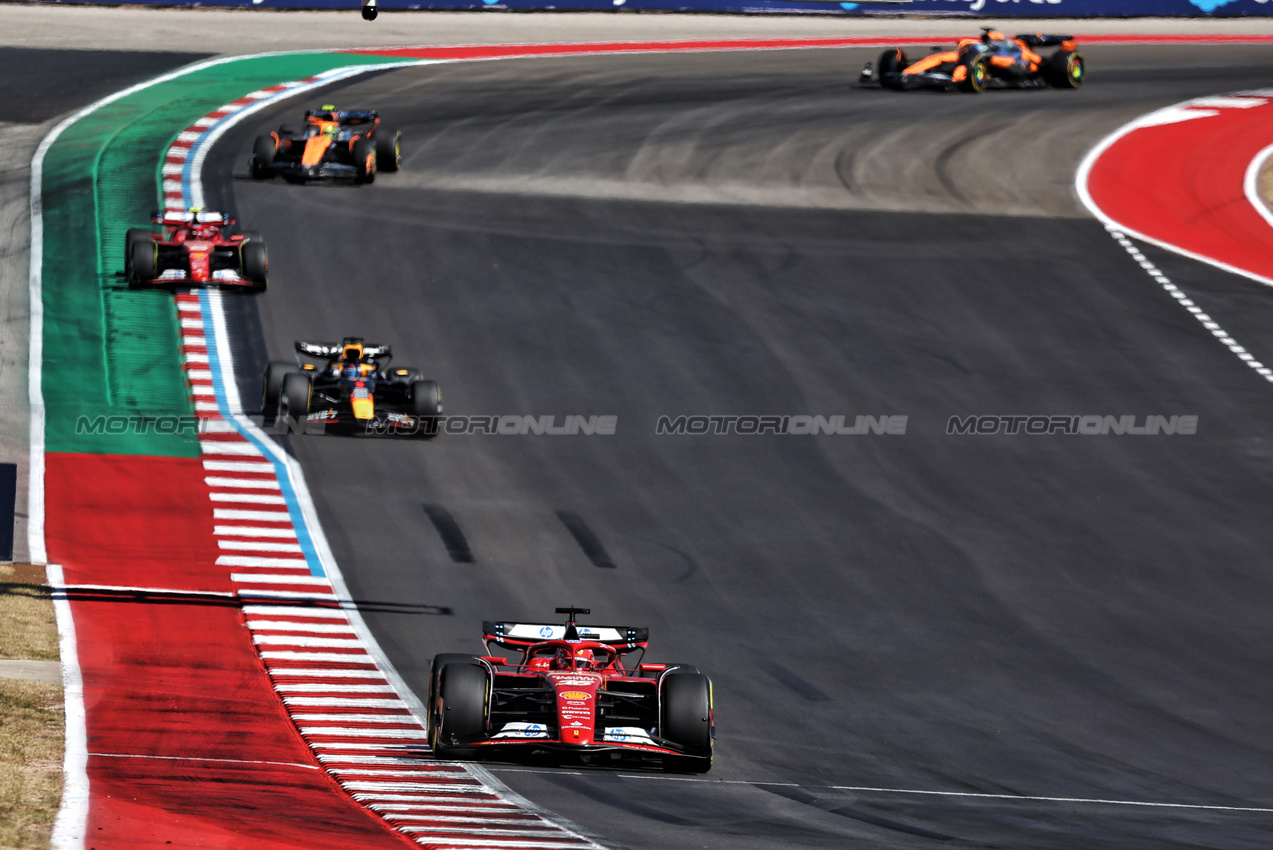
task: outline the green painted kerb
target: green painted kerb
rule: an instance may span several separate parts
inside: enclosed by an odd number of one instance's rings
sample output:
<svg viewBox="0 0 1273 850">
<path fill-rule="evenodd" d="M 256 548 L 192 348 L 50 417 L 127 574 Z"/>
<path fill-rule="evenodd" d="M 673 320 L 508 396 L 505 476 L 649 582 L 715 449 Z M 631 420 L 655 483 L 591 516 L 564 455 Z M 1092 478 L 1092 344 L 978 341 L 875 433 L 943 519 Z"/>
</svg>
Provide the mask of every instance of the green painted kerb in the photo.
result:
<svg viewBox="0 0 1273 850">
<path fill-rule="evenodd" d="M 247 58 L 200 69 L 135 93 L 97 110 L 66 129 L 45 155 L 42 187 L 44 234 L 42 285 L 44 311 L 43 370 L 46 451 L 198 457 L 199 449 L 194 434 L 157 434 L 152 427 L 129 425 L 120 433 L 107 433 L 98 418 L 193 416 L 179 359 L 179 324 L 172 295 L 162 290 L 131 290 L 123 277 L 123 243 L 127 228 L 147 225 L 150 213 L 162 205 L 160 168 L 167 149 L 178 133 L 206 114 L 249 93 L 282 82 L 302 79 L 343 66 L 389 63 L 398 60 L 366 55 L 308 53 Z"/>
</svg>

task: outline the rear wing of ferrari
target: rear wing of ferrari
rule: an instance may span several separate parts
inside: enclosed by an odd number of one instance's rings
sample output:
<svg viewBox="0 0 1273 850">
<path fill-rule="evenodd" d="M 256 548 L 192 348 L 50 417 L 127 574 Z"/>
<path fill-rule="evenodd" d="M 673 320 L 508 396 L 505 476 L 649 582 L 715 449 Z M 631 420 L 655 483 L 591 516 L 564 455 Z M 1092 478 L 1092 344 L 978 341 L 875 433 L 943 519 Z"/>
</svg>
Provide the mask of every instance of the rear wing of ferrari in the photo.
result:
<svg viewBox="0 0 1273 850">
<path fill-rule="evenodd" d="M 550 640 L 564 640 L 569 625 L 540 623 L 524 623 L 497 621 L 483 621 L 483 639 L 489 648 L 492 644 L 508 650 L 520 650 L 537 643 Z M 575 624 L 579 639 L 599 642 L 613 647 L 620 653 L 646 649 L 650 630 L 646 627 L 636 627 Z"/>
<path fill-rule="evenodd" d="M 152 223 L 172 226 L 195 223 L 200 224 L 223 225 L 235 224 L 234 219 L 227 213 L 207 211 L 186 211 L 156 210 L 151 213 Z"/>
</svg>

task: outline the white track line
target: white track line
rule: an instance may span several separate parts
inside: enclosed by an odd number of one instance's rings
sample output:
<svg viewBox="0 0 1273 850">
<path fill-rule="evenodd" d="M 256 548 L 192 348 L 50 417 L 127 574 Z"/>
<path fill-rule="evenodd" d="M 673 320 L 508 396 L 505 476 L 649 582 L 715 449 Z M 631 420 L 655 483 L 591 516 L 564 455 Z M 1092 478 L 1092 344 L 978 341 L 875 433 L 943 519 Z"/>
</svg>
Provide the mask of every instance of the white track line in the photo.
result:
<svg viewBox="0 0 1273 850">
<path fill-rule="evenodd" d="M 1141 117 L 1121 127 L 1098 142 L 1082 160 L 1075 176 L 1075 189 L 1080 199 L 1090 212 L 1103 223 L 1110 234 L 1155 281 L 1187 310 L 1226 347 L 1266 380 L 1273 383 L 1273 371 L 1257 360 L 1229 334 L 1176 286 L 1132 243 L 1128 236 L 1272 287 L 1273 280 L 1148 236 L 1125 226 L 1108 215 L 1097 205 L 1088 188 L 1091 172 L 1098 160 L 1114 143 L 1140 128 L 1157 124 L 1195 104 L 1233 106 L 1233 101 L 1242 99 L 1240 92 L 1237 96 L 1204 98 L 1173 105 Z M 1244 188 L 1248 199 L 1272 225 L 1273 219 L 1252 192 L 1258 176 L 1258 168 L 1273 150 L 1272 146 L 1265 149 L 1247 169 Z M 1247 105 L 1260 105 L 1268 101 L 1262 100 L 1258 103 L 1248 101 Z"/>
</svg>

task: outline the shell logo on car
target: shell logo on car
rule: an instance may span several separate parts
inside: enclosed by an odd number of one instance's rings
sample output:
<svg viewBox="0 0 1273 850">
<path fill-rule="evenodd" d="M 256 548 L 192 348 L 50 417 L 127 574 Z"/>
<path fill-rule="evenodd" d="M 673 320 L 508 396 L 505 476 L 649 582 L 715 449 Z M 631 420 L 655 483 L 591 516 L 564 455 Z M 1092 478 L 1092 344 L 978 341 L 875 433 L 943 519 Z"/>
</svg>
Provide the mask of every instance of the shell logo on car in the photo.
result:
<svg viewBox="0 0 1273 850">
<path fill-rule="evenodd" d="M 591 695 L 585 692 L 573 691 L 567 691 L 560 694 L 563 699 L 572 700 L 587 700 Z"/>
</svg>

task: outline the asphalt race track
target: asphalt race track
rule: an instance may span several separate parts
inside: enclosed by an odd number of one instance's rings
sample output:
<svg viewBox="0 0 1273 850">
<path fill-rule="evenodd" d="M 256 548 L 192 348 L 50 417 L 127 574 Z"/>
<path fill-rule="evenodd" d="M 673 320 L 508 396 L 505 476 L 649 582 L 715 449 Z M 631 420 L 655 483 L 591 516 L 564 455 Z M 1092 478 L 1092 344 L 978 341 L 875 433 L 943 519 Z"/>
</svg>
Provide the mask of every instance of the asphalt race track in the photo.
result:
<svg viewBox="0 0 1273 850">
<path fill-rule="evenodd" d="M 1134 116 L 1189 97 L 1259 87 L 1273 72 L 1266 47 L 1207 48 L 1089 47 L 1089 82 L 1080 92 L 889 93 L 853 81 L 870 49 L 575 58 L 427 66 L 360 79 L 321 100 L 376 108 L 405 134 L 404 170 L 366 187 L 252 182 L 245 174 L 253 134 L 298 120 L 303 101 L 264 113 L 224 137 L 204 175 L 214 195 L 269 240 L 273 275 L 268 295 L 235 300 L 235 333 L 255 361 L 289 358 L 293 339 L 363 334 L 443 384 L 447 414 L 617 415 L 615 436 L 444 436 L 430 443 L 332 437 L 292 437 L 338 560 L 358 598 L 446 606 L 446 616 L 367 612 L 381 646 L 419 694 L 433 653 L 477 650 L 482 619 L 550 618 L 554 605 L 591 605 L 594 621 L 651 626 L 651 660 L 692 661 L 713 676 L 717 710 L 717 764 L 705 778 L 537 765 L 495 766 L 509 786 L 620 847 L 1265 848 L 1273 831 L 1273 704 L 1269 492 L 1273 479 L 1273 390 L 1176 305 L 1079 206 L 1071 186 L 1078 160 L 1097 139 Z M 1273 357 L 1273 291 L 1152 248 L 1147 255 L 1262 361 Z M 1198 415 L 1193 436 L 947 435 L 948 418 L 978 414 Z M 659 415 L 907 415 L 904 436 L 656 435 Z"/>
</svg>

